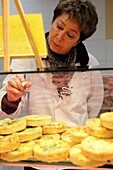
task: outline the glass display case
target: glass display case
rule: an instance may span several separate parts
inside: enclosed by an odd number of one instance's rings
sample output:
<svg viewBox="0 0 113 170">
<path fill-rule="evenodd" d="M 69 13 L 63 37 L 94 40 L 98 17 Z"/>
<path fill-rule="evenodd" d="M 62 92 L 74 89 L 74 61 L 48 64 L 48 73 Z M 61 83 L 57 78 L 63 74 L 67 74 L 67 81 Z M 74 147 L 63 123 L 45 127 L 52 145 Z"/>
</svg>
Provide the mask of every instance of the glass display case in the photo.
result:
<svg viewBox="0 0 113 170">
<path fill-rule="evenodd" d="M 67 127 L 73 127 L 81 126 L 85 125 L 86 119 L 93 117 L 98 117 L 105 112 L 113 112 L 113 68 L 92 68 L 92 69 L 85 67 L 86 68 L 76 67 L 72 68 L 61 68 L 60 70 L 56 68 L 52 69 L 50 68 L 42 70 L 22 72 L 9 72 L 11 73 L 1 72 L 0 75 L 0 82 L 1 90 L 0 94 L 2 97 L 5 90 L 1 87 L 5 86 L 8 80 L 16 75 L 22 75 L 26 81 L 31 81 L 32 85 L 30 89 L 26 88 L 25 90 L 25 94 L 23 98 L 23 102 L 21 107 L 21 111 L 15 115 L 12 119 L 16 116 L 17 117 L 22 117 L 28 114 L 47 114 L 52 115 L 52 121 L 63 121 L 63 117 L 66 113 L 65 114 L 58 109 L 59 106 L 63 104 L 68 113 L 70 109 L 69 108 L 72 103 L 73 110 L 71 115 L 73 119 L 70 124 L 69 121 L 66 117 L 65 122 L 67 119 Z M 55 168 L 74 169 L 78 170 L 79 169 L 85 169 L 83 170 L 90 169 L 95 170 L 100 169 L 104 170 L 105 169 L 112 169 L 113 167 L 111 164 L 106 164 L 102 166 L 98 167 L 82 167 L 72 163 L 68 160 L 55 163 L 53 162 L 49 163 L 32 159 L 24 160 L 17 162 L 11 162 L 5 161 L 1 159 L 0 162 L 0 166 L 30 166 Z M 77 115 L 78 113 L 83 115 L 82 106 L 84 107 L 85 102 L 88 103 L 93 93 L 95 93 L 93 103 L 94 107 L 87 106 L 86 110 L 87 110 L 85 117 L 79 118 L 79 124 L 76 120 L 76 116 L 73 117 L 73 114 Z M 0 114 L 0 118 L 4 120 L 4 115 L 1 110 Z M 95 110 L 95 113 L 88 114 L 90 111 L 90 109 Z M 81 106 L 80 110 L 76 105 L 77 101 Z M 81 99 L 85 99 L 87 95 L 86 101 L 81 101 Z M 102 75 L 102 81 L 100 80 Z M 64 83 L 62 86 L 62 81 Z M 59 116 L 62 114 L 63 116 Z M 74 101 L 73 103 L 72 98 Z M 75 126 L 74 125 L 75 122 Z"/>
</svg>

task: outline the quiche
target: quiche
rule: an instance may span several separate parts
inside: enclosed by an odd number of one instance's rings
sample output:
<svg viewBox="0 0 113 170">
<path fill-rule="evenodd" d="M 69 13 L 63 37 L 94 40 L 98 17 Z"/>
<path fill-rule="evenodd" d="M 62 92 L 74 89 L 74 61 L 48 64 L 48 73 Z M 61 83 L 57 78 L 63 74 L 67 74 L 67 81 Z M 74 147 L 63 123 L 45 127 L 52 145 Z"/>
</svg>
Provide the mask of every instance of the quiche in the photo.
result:
<svg viewBox="0 0 113 170">
<path fill-rule="evenodd" d="M 71 139 L 71 130 L 72 132 L 73 128 L 67 128 L 67 130 L 61 134 L 61 140 L 63 140 L 63 141 L 68 143 L 71 147 L 77 143 L 75 142 Z"/>
<path fill-rule="evenodd" d="M 14 150 L 19 147 L 20 144 L 18 135 L 14 134 L 10 134 L 12 135 L 0 136 L 0 154 L 6 152 L 8 152 Z"/>
<path fill-rule="evenodd" d="M 1 159 L 4 160 L 11 162 L 15 162 L 23 160 L 26 160 L 33 157 L 33 148 L 34 142 L 32 141 L 29 142 L 21 143 L 19 147 L 13 151 L 8 152 L 4 153 L 1 154 Z"/>
<path fill-rule="evenodd" d="M 90 136 L 86 138 L 82 141 L 81 146 L 83 154 L 89 158 L 93 160 L 101 161 L 105 161 L 112 160 L 113 158 L 113 139 L 111 138 L 112 139 L 107 139 L 99 138 L 92 136 Z"/>
<path fill-rule="evenodd" d="M 71 140 L 75 142 L 77 144 L 81 143 L 83 139 L 84 139 L 89 136 L 88 132 L 87 131 L 87 127 L 85 126 L 79 126 L 74 128 L 70 131 L 71 139 Z"/>
<path fill-rule="evenodd" d="M 0 120 L 0 134 L 2 135 L 6 135 L 11 134 L 15 132 L 20 131 L 26 128 L 26 120 L 23 118 L 9 119 L 11 118 L 6 118 L 2 120 Z"/>
<path fill-rule="evenodd" d="M 87 129 L 87 130 L 90 135 L 102 138 L 112 138 L 113 136 L 113 130 L 106 128 L 102 126 L 101 121 L 99 118 L 91 118 L 86 121 Z"/>
<path fill-rule="evenodd" d="M 34 146 L 33 150 L 34 152 L 33 156 L 36 160 L 44 162 L 58 162 L 67 160 L 69 154 L 70 146 L 65 142 L 61 140 L 57 140 L 51 139 L 46 140 L 40 139 Z"/>
<path fill-rule="evenodd" d="M 57 121 L 55 122 L 51 122 L 51 124 L 49 125 L 44 125 L 42 128 L 42 132 L 44 135 L 47 134 L 51 134 L 64 133 L 62 132 L 66 131 L 66 129 L 67 127 L 65 122 Z"/>
<path fill-rule="evenodd" d="M 113 112 L 104 112 L 106 113 L 102 113 L 100 116 L 100 120 L 103 127 L 104 126 L 105 127 L 113 130 Z"/>
<path fill-rule="evenodd" d="M 105 162 L 107 161 L 101 161 L 93 160 L 84 155 L 81 148 L 81 144 L 76 144 L 78 145 L 74 145 L 70 150 L 70 154 L 69 158 L 70 162 L 71 162 L 76 165 L 83 167 L 95 167 L 102 166 L 107 163 Z"/>
<path fill-rule="evenodd" d="M 60 134 L 52 134 L 50 135 L 43 135 L 42 134 L 41 139 L 45 139 L 43 140 L 48 139 L 56 139 L 54 140 L 60 139 L 61 135 L 60 137 Z"/>
<path fill-rule="evenodd" d="M 49 125 L 51 123 L 52 117 L 52 116 L 44 114 L 38 114 L 36 115 L 30 115 L 24 116 L 25 121 L 26 119 L 27 125 L 28 126 L 38 126 Z"/>
<path fill-rule="evenodd" d="M 42 128 L 40 127 L 25 127 L 27 128 L 22 131 L 16 133 L 19 137 L 20 142 L 25 142 L 38 138 L 42 136 Z"/>
</svg>

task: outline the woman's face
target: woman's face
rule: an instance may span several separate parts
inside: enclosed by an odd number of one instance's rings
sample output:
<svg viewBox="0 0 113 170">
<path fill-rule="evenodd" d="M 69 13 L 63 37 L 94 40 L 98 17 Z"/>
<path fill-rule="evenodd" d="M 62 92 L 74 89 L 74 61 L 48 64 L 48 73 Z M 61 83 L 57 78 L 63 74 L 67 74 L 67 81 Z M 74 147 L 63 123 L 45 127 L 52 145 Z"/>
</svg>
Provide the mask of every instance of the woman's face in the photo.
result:
<svg viewBox="0 0 113 170">
<path fill-rule="evenodd" d="M 51 29 L 49 35 L 48 42 L 51 50 L 59 54 L 66 54 L 70 51 L 73 46 L 76 46 L 80 39 L 80 28 L 78 22 L 75 20 L 70 20 L 69 16 L 66 14 L 64 14 L 56 18 L 54 22 L 52 24 Z"/>
</svg>

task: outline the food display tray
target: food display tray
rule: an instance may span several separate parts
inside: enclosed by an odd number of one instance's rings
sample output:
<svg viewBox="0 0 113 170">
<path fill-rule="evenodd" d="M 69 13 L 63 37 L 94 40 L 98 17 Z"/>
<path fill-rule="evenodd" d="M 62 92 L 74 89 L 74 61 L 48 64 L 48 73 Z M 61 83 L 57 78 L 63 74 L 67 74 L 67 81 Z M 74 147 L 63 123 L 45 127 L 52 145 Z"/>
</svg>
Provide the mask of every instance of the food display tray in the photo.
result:
<svg viewBox="0 0 113 170">
<path fill-rule="evenodd" d="M 97 168 L 87 167 L 80 167 L 76 165 L 75 165 L 72 163 L 68 161 L 64 162 L 52 163 L 48 163 L 34 160 L 30 160 L 15 162 L 9 162 L 1 160 L 0 161 L 0 166 L 17 166 L 22 167 L 20 166 L 24 167 L 28 166 L 26 167 L 32 167 L 47 168 L 62 168 L 67 169 L 82 170 L 108 170 L 113 169 L 113 165 L 105 165 Z"/>
</svg>

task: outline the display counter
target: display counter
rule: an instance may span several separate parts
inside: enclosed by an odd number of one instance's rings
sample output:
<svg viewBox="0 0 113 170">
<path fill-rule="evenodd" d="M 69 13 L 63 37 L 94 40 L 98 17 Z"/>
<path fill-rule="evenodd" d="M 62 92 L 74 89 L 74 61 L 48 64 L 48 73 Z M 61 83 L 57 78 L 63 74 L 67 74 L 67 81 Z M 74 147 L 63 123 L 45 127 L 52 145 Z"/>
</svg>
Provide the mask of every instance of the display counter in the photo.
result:
<svg viewBox="0 0 113 170">
<path fill-rule="evenodd" d="M 55 105 L 55 100 L 53 99 L 50 100 L 51 96 L 56 97 L 61 99 L 62 100 L 60 101 L 65 100 L 66 103 L 66 96 L 70 96 L 72 93 L 76 93 L 78 101 L 79 95 L 82 95 L 83 91 L 84 91 L 85 94 L 85 88 L 86 86 L 88 90 L 89 88 L 89 84 L 93 82 L 89 82 L 89 75 L 91 76 L 92 73 L 96 73 L 92 75 L 96 76 L 98 71 L 102 75 L 103 85 L 97 83 L 102 81 L 99 81 L 95 82 L 96 88 L 95 94 L 96 92 L 97 94 L 94 105 L 96 111 L 96 105 L 98 105 L 99 104 L 95 102 L 98 100 L 100 93 L 100 89 L 103 88 L 103 101 L 97 117 L 99 118 L 101 114 L 105 112 L 109 112 L 113 111 L 113 68 L 92 68 L 94 69 L 75 67 L 77 68 L 62 68 L 61 70 L 55 69 L 45 69 L 41 71 L 39 70 L 35 71 L 19 72 L 4 73 L 0 73 L 0 84 L 2 89 L 2 85 L 6 83 L 11 77 L 13 77 L 18 74 L 24 75 L 23 76 L 27 81 L 31 81 L 33 86 L 30 91 L 30 89 L 26 89 L 26 95 L 24 96 L 24 100 L 20 114 L 15 116 L 18 117 L 23 117 L 29 113 L 30 115 L 31 110 L 29 110 L 29 100 L 32 104 L 36 99 L 37 101 L 31 108 L 32 108 L 32 113 L 36 115 L 36 112 L 34 108 L 34 106 L 38 105 L 38 108 L 37 113 L 41 112 L 41 114 L 49 114 L 53 109 L 52 120 L 53 122 L 58 120 L 63 121 L 62 116 L 60 120 L 60 117 L 57 117 L 56 113 L 55 112 L 55 108 L 51 105 L 53 101 Z M 83 167 L 79 166 L 69 161 L 60 161 L 56 163 L 52 162 L 52 163 L 45 162 L 32 159 L 25 160 L 16 162 L 11 162 L 5 161 L 1 159 L 0 162 L 0 166 L 29 166 L 49 168 L 56 168 L 73 169 L 77 170 L 81 169 L 88 170 L 86 169 L 95 170 L 106 170 L 113 169 L 113 165 L 111 164 L 106 164 L 103 166 L 95 167 L 97 168 Z M 62 89 L 65 90 L 61 93 L 57 94 L 54 90 L 56 83 L 60 75 L 65 77 L 66 74 L 71 75 L 73 78 L 72 83 L 71 80 L 65 82 L 69 84 L 68 85 L 67 87 Z M 78 86 L 82 92 L 81 94 L 77 94 L 77 90 L 74 88 Z M 77 83 L 77 77 L 78 75 L 80 79 L 83 79 L 82 82 L 84 81 L 84 85 L 79 80 Z M 48 105 L 48 101 L 52 108 L 49 113 L 49 110 L 47 110 Z M 0 115 L 1 119 L 4 119 L 3 116 L 2 112 Z M 35 96 L 30 96 L 32 91 Z M 39 103 L 42 108 L 42 111 L 39 107 Z M 55 82 L 51 81 L 54 76 L 54 81 Z M 83 125 L 83 123 L 82 122 L 79 126 Z M 36 96 L 39 96 L 37 100 Z M 47 98 L 47 104 L 45 101 Z M 92 79 L 97 78 L 96 77 L 92 77 L 94 78 Z M 7 76 L 7 80 L 5 79 Z M 81 89 L 82 87 L 83 89 L 82 91 Z M 58 111 L 57 109 L 57 112 L 59 115 Z M 4 88 L 3 91 L 1 92 L 4 92 Z M 69 125 L 68 123 L 67 128 Z M 71 97 L 70 100 L 71 102 Z M 75 102 L 76 104 L 76 99 Z"/>
</svg>

